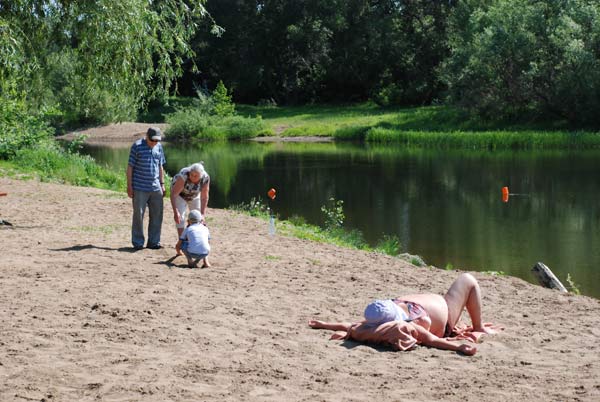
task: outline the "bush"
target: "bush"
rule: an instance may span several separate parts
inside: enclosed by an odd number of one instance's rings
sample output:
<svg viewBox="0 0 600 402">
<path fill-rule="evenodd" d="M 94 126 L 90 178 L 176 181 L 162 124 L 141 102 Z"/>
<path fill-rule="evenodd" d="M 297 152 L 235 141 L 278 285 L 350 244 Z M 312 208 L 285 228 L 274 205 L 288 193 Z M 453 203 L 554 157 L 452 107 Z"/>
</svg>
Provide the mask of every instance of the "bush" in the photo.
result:
<svg viewBox="0 0 600 402">
<path fill-rule="evenodd" d="M 25 100 L 14 91 L 9 89 L 1 91 L 0 96 L 0 159 L 7 159 L 14 156 L 20 149 L 34 147 L 41 141 L 49 137 L 53 131 L 43 120 L 40 116 L 35 115 L 28 110 Z"/>
<path fill-rule="evenodd" d="M 125 175 L 109 170 L 98 165 L 92 157 L 69 152 L 61 148 L 57 142 L 51 139 L 45 139 L 32 148 L 23 148 L 17 151 L 13 159 L 20 169 L 38 173 L 42 181 L 51 179 L 80 186 L 88 186 L 116 190 L 125 190 Z"/>
<path fill-rule="evenodd" d="M 223 117 L 232 116 L 235 112 L 235 106 L 232 101 L 232 95 L 228 91 L 222 81 L 219 81 L 215 89 L 212 94 L 213 104 L 214 102 L 213 111 L 214 115 Z"/>
<path fill-rule="evenodd" d="M 166 120 L 169 126 L 166 131 L 166 135 L 175 139 L 182 140 L 225 140 L 246 139 L 256 137 L 262 135 L 271 135 L 271 130 L 260 116 L 255 118 L 247 118 L 240 116 L 232 116 L 224 117 L 213 115 L 207 115 L 204 111 L 193 108 L 186 108 L 167 116 Z"/>
</svg>

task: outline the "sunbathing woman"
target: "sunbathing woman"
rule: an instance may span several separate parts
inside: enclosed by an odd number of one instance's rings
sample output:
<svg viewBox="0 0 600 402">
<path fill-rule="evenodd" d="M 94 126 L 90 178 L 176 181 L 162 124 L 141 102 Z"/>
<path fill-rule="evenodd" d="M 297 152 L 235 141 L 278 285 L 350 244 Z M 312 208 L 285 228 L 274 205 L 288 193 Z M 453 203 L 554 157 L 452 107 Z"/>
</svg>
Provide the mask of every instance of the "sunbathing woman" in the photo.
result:
<svg viewBox="0 0 600 402">
<path fill-rule="evenodd" d="M 350 339 L 366 342 L 387 343 L 397 350 L 408 350 L 419 344 L 444 349 L 458 351 L 467 355 L 474 355 L 477 350 L 475 346 L 468 344 L 461 344 L 445 339 L 455 334 L 454 330 L 465 307 L 470 315 L 472 327 L 458 339 L 465 339 L 476 341 L 480 335 L 495 333 L 492 328 L 483 324 L 481 314 L 481 297 L 479 285 L 471 274 L 463 273 L 455 280 L 444 297 L 436 294 L 418 294 L 405 296 L 391 300 L 377 300 L 367 306 L 364 313 L 365 318 L 357 323 L 342 322 L 338 323 L 309 320 L 309 326 L 315 329 L 327 329 L 337 331 L 330 339 Z"/>
</svg>

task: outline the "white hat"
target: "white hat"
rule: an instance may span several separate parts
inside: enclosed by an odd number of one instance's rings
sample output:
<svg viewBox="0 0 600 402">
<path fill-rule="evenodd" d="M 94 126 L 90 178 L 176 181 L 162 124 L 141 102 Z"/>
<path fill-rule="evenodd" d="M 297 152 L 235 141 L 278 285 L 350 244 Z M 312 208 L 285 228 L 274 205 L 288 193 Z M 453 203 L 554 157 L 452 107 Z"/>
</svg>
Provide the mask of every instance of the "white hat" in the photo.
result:
<svg viewBox="0 0 600 402">
<path fill-rule="evenodd" d="M 203 218 L 202 215 L 199 210 L 191 210 L 188 216 L 188 220 L 192 222 L 201 222 Z"/>
<path fill-rule="evenodd" d="M 369 304 L 364 311 L 365 323 L 369 325 L 376 326 L 391 321 L 396 321 L 405 320 L 408 318 L 406 314 L 394 301 L 388 299 L 386 300 L 376 300 Z"/>
</svg>

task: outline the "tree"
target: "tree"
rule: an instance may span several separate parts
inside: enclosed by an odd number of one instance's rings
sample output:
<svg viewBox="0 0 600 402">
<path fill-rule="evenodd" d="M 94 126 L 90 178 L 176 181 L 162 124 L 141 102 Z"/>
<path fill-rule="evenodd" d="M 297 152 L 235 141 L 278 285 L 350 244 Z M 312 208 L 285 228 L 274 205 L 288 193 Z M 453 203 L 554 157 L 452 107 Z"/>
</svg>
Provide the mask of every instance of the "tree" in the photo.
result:
<svg viewBox="0 0 600 402">
<path fill-rule="evenodd" d="M 453 15 L 450 41 L 451 55 L 445 62 L 441 71 L 449 89 L 450 100 L 487 117 L 548 116 L 563 118 L 574 124 L 596 124 L 600 122 L 597 112 L 600 102 L 600 5 L 594 0 L 568 0 L 557 2 L 534 0 L 519 2 L 504 0 L 483 2 L 471 0 L 461 2 Z"/>
<path fill-rule="evenodd" d="M 204 0 L 109 0 L 87 1 L 55 0 L 13 0 L 0 3 L 0 35 L 10 35 L 10 41 L 0 39 L 0 54 L 10 53 L 12 44 L 18 44 L 20 53 L 10 57 L 11 62 L 0 65 L 0 79 L 16 81 L 32 108 L 55 107 L 62 111 L 68 121 L 82 123 L 96 123 L 131 118 L 149 100 L 166 95 L 176 78 L 181 75 L 183 61 L 194 54 L 188 42 L 195 31 L 200 17 L 205 15 Z M 10 63 L 19 63 L 24 68 L 12 69 Z"/>
<path fill-rule="evenodd" d="M 454 2 L 433 2 L 429 0 L 398 1 L 394 0 L 221 0 L 207 2 L 207 10 L 226 31 L 220 39 L 211 35 L 208 29 L 200 30 L 193 41 L 196 52 L 201 55 L 196 62 L 203 67 L 199 75 L 187 75 L 183 82 L 190 86 L 191 81 L 205 82 L 212 87 L 221 78 L 229 88 L 234 90 L 236 101 L 253 102 L 273 98 L 279 103 L 302 103 L 316 101 L 358 101 L 387 92 L 385 103 L 429 103 L 438 95 L 441 85 L 436 73 L 436 68 L 447 54 L 446 37 L 446 20 Z"/>
</svg>

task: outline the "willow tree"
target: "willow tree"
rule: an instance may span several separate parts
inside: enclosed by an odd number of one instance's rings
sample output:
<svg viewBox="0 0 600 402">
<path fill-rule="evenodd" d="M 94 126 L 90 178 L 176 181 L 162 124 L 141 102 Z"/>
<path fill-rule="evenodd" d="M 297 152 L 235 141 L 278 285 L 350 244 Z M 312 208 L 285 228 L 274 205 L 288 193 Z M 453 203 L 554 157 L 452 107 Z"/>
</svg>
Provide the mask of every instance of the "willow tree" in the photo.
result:
<svg viewBox="0 0 600 402">
<path fill-rule="evenodd" d="M 167 95 L 178 76 L 182 75 L 182 65 L 194 55 L 188 43 L 205 14 L 204 0 L 99 0 L 95 1 L 51 0 L 0 0 L 0 70 L 0 84 L 4 87 L 11 83 L 34 109 L 55 110 L 62 120 L 73 123 L 98 123 L 132 118 L 149 100 Z"/>
</svg>

